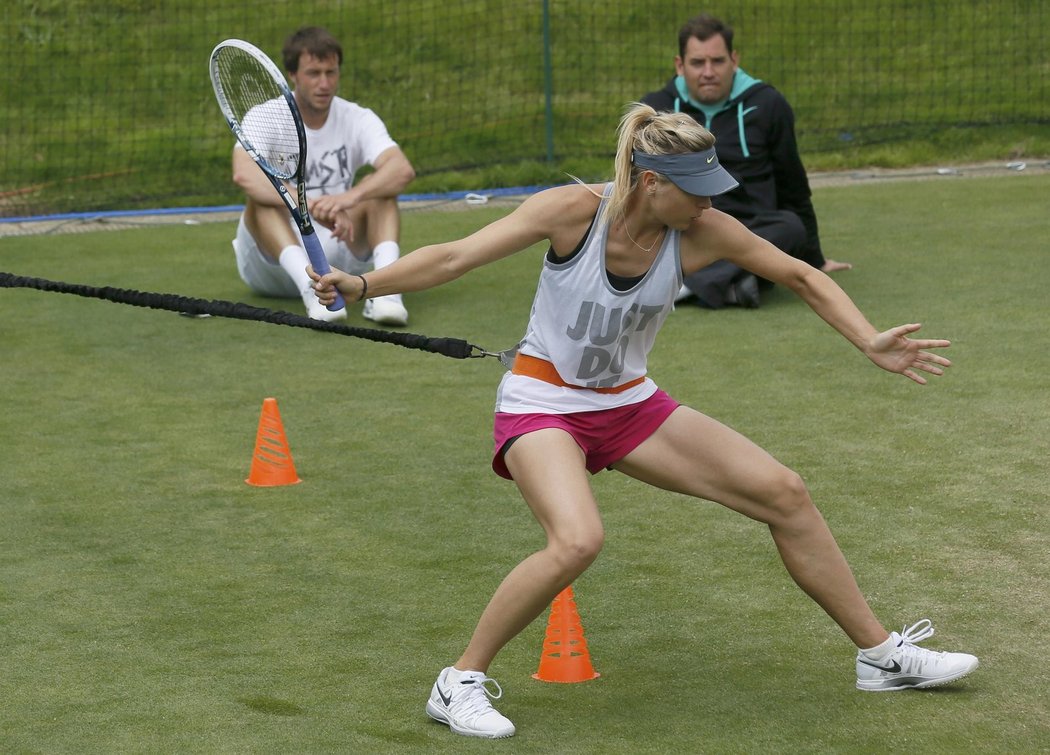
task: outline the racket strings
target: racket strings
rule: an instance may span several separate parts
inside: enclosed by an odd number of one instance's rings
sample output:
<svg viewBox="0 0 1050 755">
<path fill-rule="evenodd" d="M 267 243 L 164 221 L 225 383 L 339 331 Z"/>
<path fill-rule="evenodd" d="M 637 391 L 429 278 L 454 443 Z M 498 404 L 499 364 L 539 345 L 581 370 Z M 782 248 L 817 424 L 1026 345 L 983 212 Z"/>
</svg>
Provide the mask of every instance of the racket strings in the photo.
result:
<svg viewBox="0 0 1050 755">
<path fill-rule="evenodd" d="M 231 114 L 249 143 L 280 177 L 290 179 L 296 175 L 300 156 L 300 140 L 294 116 L 282 90 L 269 73 L 254 57 L 237 47 L 224 47 L 216 55 L 215 64 L 218 75 L 218 82 Z"/>
</svg>

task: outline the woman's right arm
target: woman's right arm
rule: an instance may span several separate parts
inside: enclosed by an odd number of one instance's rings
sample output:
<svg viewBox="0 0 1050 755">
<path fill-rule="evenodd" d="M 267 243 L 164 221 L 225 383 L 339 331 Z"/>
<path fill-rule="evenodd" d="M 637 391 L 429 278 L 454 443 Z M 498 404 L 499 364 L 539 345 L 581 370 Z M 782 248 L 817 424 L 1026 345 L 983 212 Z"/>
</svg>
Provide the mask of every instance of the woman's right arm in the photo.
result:
<svg viewBox="0 0 1050 755">
<path fill-rule="evenodd" d="M 575 184 L 546 190 L 530 197 L 510 214 L 461 239 L 422 247 L 402 257 L 392 265 L 367 273 L 367 293 L 370 298 L 389 294 L 425 290 L 454 280 L 473 269 L 509 256 L 550 238 L 566 225 L 575 226 L 583 222 L 581 236 L 593 215 L 598 202 L 587 188 Z M 361 298 L 363 285 L 359 277 L 334 269 L 324 276 L 318 276 L 310 270 L 320 302 L 327 304 L 334 300 L 334 286 L 351 302 Z"/>
</svg>

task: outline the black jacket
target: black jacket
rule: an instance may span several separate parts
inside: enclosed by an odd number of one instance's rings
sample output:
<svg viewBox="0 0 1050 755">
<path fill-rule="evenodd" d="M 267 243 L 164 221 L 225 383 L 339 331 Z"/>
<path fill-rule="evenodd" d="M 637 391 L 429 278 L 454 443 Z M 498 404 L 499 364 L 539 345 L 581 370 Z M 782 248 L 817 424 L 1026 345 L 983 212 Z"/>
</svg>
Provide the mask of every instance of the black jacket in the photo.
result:
<svg viewBox="0 0 1050 755">
<path fill-rule="evenodd" d="M 801 250 L 784 250 L 803 258 L 822 260 L 817 222 L 806 172 L 800 157 L 795 135 L 793 111 L 784 96 L 771 85 L 754 79 L 738 69 L 730 96 L 719 111 L 710 119 L 679 90 L 676 77 L 672 78 L 663 89 L 646 95 L 641 101 L 662 112 L 681 112 L 691 116 L 715 135 L 719 162 L 740 184 L 736 189 L 712 199 L 713 206 L 745 222 L 761 211 L 786 210 L 798 215 L 807 232 L 806 248 Z"/>
</svg>

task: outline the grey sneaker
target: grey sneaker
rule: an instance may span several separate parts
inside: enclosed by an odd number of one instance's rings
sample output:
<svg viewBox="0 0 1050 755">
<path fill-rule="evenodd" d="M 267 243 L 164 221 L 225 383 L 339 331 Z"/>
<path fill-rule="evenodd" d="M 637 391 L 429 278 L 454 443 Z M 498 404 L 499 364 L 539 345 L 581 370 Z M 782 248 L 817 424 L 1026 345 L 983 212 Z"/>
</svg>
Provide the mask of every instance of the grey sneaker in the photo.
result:
<svg viewBox="0 0 1050 755">
<path fill-rule="evenodd" d="M 894 632 L 890 635 L 896 643 L 894 650 L 884 658 L 876 661 L 859 652 L 856 659 L 857 689 L 869 691 L 891 691 L 912 688 L 921 689 L 949 683 L 965 676 L 977 668 L 979 663 L 975 656 L 963 653 L 938 652 L 919 647 L 915 644 L 934 635 L 931 621 L 924 619 L 909 627 L 905 627 L 900 634 Z"/>
<path fill-rule="evenodd" d="M 488 699 L 499 699 L 502 695 L 502 690 L 498 683 L 481 672 L 471 671 L 462 672 L 458 682 L 450 683 L 449 676 L 452 666 L 442 670 L 435 683 L 426 706 L 426 713 L 433 719 L 448 725 L 453 732 L 461 735 L 494 739 L 514 736 L 515 730 L 513 723 L 495 710 Z M 492 693 L 485 685 L 490 682 L 495 686 L 496 694 Z"/>
</svg>

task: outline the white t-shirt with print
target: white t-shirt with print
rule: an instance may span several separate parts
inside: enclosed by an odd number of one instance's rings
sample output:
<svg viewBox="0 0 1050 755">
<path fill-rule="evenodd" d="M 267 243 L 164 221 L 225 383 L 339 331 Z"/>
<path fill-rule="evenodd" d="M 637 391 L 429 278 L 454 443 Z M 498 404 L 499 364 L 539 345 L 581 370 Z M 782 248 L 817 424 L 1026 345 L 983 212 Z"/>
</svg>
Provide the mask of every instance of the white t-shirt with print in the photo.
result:
<svg viewBox="0 0 1050 755">
<path fill-rule="evenodd" d="M 307 195 L 311 198 L 344 192 L 352 186 L 356 172 L 365 165 L 372 165 L 383 152 L 398 145 L 390 136 L 384 123 L 372 110 L 338 97 L 334 97 L 328 117 L 323 127 L 317 131 L 306 127 L 307 147 Z"/>
</svg>

